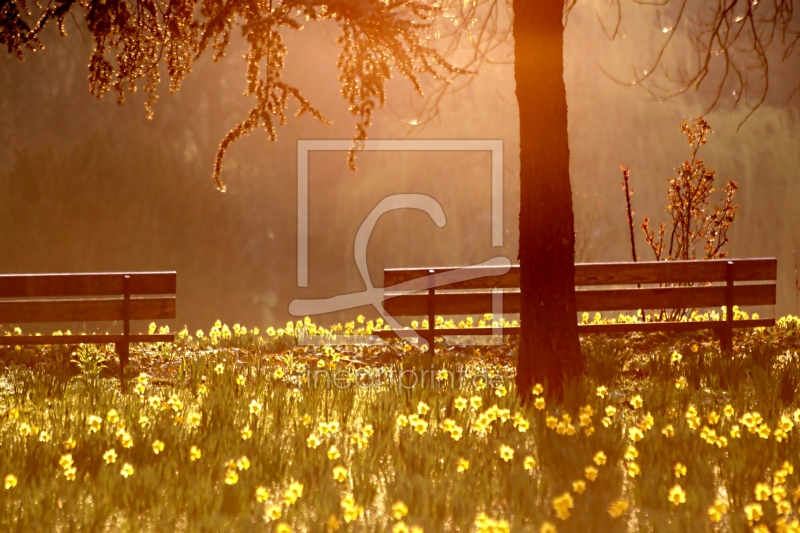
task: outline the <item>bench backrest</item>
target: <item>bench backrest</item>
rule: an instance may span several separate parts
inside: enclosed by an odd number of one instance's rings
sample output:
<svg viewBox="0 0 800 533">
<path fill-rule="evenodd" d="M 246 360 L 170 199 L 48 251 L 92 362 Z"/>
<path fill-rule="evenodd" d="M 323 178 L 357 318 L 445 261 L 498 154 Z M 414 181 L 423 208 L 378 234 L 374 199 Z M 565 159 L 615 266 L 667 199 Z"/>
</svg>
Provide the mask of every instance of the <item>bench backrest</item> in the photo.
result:
<svg viewBox="0 0 800 533">
<path fill-rule="evenodd" d="M 88 321 L 109 321 L 124 320 L 125 276 L 129 276 L 130 320 L 151 320 L 176 318 L 176 272 L 168 272 L 45 274 L 0 275 L 0 323 L 30 323 Z"/>
<path fill-rule="evenodd" d="M 641 309 L 706 308 L 724 306 L 731 299 L 735 306 L 776 305 L 777 260 L 773 258 L 709 260 L 663 262 L 593 263 L 575 265 L 575 287 L 606 287 L 608 288 L 576 290 L 577 311 L 616 311 Z M 471 267 L 459 270 L 457 277 L 455 267 L 435 268 L 388 269 L 384 271 L 385 302 L 384 307 L 393 316 L 420 316 L 429 314 L 429 282 L 435 286 L 434 311 L 439 315 L 482 314 L 491 311 L 493 294 L 487 289 L 503 289 L 503 311 L 510 314 L 520 313 L 520 266 L 515 265 L 505 274 L 478 277 L 474 274 L 497 271 L 497 267 Z M 392 287 L 401 284 L 403 290 L 426 291 L 421 293 L 393 296 Z M 684 286 L 698 283 L 726 283 L 721 285 Z M 743 285 L 735 285 L 728 292 L 728 284 L 747 282 Z M 640 285 L 637 287 L 619 288 L 626 285 Z"/>
</svg>

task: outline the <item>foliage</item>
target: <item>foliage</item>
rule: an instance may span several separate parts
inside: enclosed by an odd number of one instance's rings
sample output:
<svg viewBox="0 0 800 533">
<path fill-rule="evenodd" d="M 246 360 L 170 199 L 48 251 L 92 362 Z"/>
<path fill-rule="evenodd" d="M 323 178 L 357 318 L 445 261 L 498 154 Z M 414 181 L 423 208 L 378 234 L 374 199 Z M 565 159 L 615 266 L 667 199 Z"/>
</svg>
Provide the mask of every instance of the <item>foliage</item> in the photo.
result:
<svg viewBox="0 0 800 533">
<path fill-rule="evenodd" d="M 700 148 L 707 143 L 706 135 L 711 132 L 711 127 L 701 116 L 691 123 L 683 122 L 681 129 L 691 147 L 690 156 L 676 170 L 677 177 L 668 179 L 667 204 L 665 208 L 671 218 L 669 238 L 665 243 L 665 223 L 661 224 L 656 239 L 656 231 L 650 227 L 649 217 L 644 217 L 642 227 L 656 260 L 696 260 L 696 245 L 704 241 L 705 259 L 721 259 L 727 257 L 727 251 L 721 250 L 729 241 L 727 233 L 738 213 L 733 202 L 735 193 L 738 187 L 734 181 L 729 181 L 724 188 L 725 195 L 722 206 L 713 205 L 713 211 L 709 212 L 712 194 L 718 189 L 714 186 L 715 170 L 708 170 L 703 160 L 697 157 Z"/>
<path fill-rule="evenodd" d="M 301 30 L 305 21 L 331 21 L 340 26 L 342 34 L 337 41 L 342 48 L 337 63 L 342 96 L 348 101 L 351 114 L 356 118 L 354 149 L 350 154 L 350 166 L 354 165 L 354 151 L 366 138 L 375 108 L 385 103 L 387 83 L 394 69 L 410 81 L 419 95 L 424 94 L 420 76 L 426 75 L 445 83 L 454 76 L 473 73 L 451 63 L 434 44 L 441 35 L 435 20 L 443 15 L 462 25 L 454 34 L 456 44 L 464 32 L 472 43 L 477 5 L 451 0 L 445 2 L 362 0 L 288 0 L 263 2 L 195 0 L 143 0 L 87 1 L 67 0 L 43 8 L 36 2 L 37 13 L 25 2 L 5 2 L 0 8 L 0 43 L 22 60 L 24 48 L 35 51 L 44 48 L 39 35 L 50 24 L 55 24 L 63 36 L 68 15 L 77 24 L 76 14 L 82 11 L 87 31 L 95 45 L 89 63 L 90 92 L 99 98 L 113 88 L 121 104 L 127 92 L 135 92 L 140 84 L 149 96 L 145 106 L 150 117 L 157 99 L 162 63 L 166 67 L 170 82 L 170 92 L 176 92 L 195 61 L 210 47 L 216 60 L 225 54 L 235 28 L 239 28 L 248 44 L 245 93 L 257 101 L 245 118 L 229 131 L 220 144 L 214 164 L 214 179 L 219 189 L 224 190 L 220 175 L 225 152 L 232 142 L 263 126 L 272 141 L 277 138 L 274 121 L 284 125 L 290 97 L 298 104 L 297 117 L 308 114 L 322 121 L 327 121 L 316 107 L 304 97 L 299 89 L 281 80 L 287 50 L 281 29 Z M 471 62 L 479 60 L 480 43 L 474 43 L 475 56 Z M 485 22 L 478 32 L 483 37 L 487 26 Z"/>
<path fill-rule="evenodd" d="M 47 394 L 40 373 L 6 369 L 2 381 L 15 381 L 18 394 L 0 393 L 0 471 L 6 487 L 0 489 L 0 522 L 4 530 L 77 529 L 304 531 L 506 530 L 626 531 L 634 516 L 643 530 L 749 531 L 752 526 L 792 531 L 800 498 L 799 450 L 794 429 L 800 420 L 797 398 L 781 399 L 778 379 L 785 368 L 796 368 L 800 320 L 787 316 L 773 329 L 742 334 L 733 360 L 722 356 L 712 341 L 682 335 L 643 350 L 634 336 L 585 338 L 589 374 L 566 384 L 562 403 L 551 403 L 538 386 L 526 402 L 514 389 L 513 360 L 505 346 L 477 350 L 471 347 L 442 350 L 430 369 L 419 367 L 420 353 L 413 345 L 297 347 L 298 332 L 364 334 L 380 325 L 362 320 L 325 330 L 306 320 L 259 336 L 259 330 L 216 323 L 207 334 L 180 332 L 174 345 L 140 346 L 132 356 L 141 372 L 130 395 L 120 395 L 116 380 L 99 378 L 96 404 L 76 386 Z M 391 377 L 414 368 L 429 371 L 425 386 L 401 387 Z M 313 371 L 341 372 L 347 386 L 330 386 Z M 375 352 L 388 350 L 397 362 L 375 363 Z M 777 345 L 794 346 L 783 355 Z"/>
<path fill-rule="evenodd" d="M 736 210 L 738 206 L 733 204 L 734 198 L 738 185 L 732 180 L 725 185 L 722 207 L 716 205 L 710 210 L 712 194 L 718 190 L 714 185 L 715 170 L 708 170 L 703 159 L 698 158 L 699 149 L 707 143 L 707 136 L 712 130 L 707 121 L 700 117 L 690 123 L 684 121 L 681 130 L 691 147 L 690 156 L 676 170 L 677 178 L 668 178 L 667 204 L 664 208 L 671 218 L 668 239 L 666 225 L 662 222 L 657 232 L 651 227 L 649 217 L 645 216 L 642 222 L 645 239 L 652 251 L 656 261 L 695 260 L 697 244 L 704 243 L 705 259 L 721 259 L 727 257 L 728 252 L 721 249 L 729 242 L 728 231 L 738 214 Z M 633 189 L 629 187 L 630 170 L 621 164 L 623 175 L 623 188 L 626 198 L 627 218 L 631 241 L 631 251 L 634 261 L 638 260 L 635 247 L 633 216 L 636 212 L 630 207 Z M 669 313 L 662 309 L 658 316 L 663 319 L 675 320 L 687 314 L 687 309 L 676 309 Z"/>
</svg>

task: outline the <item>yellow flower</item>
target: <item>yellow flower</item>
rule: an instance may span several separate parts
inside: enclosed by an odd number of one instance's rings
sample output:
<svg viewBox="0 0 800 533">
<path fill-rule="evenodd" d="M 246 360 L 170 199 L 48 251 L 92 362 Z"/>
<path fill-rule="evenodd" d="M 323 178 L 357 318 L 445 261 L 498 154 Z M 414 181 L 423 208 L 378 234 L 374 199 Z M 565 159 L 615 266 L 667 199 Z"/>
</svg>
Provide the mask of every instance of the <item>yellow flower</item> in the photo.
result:
<svg viewBox="0 0 800 533">
<path fill-rule="evenodd" d="M 681 390 L 686 388 L 688 384 L 687 379 L 683 376 L 681 376 L 677 379 L 676 380 L 675 385 L 676 389 L 677 389 Z"/>
<path fill-rule="evenodd" d="M 758 435 L 763 439 L 768 439 L 771 433 L 770 429 L 765 422 L 758 427 Z"/>
<path fill-rule="evenodd" d="M 39 441 L 42 442 L 49 442 L 51 439 L 51 435 L 46 431 L 42 431 L 39 436 Z"/>
<path fill-rule="evenodd" d="M 680 362 L 682 358 L 682 356 L 679 352 L 675 351 L 674 351 L 671 356 L 671 363 L 675 364 Z"/>
<path fill-rule="evenodd" d="M 577 494 L 581 494 L 585 491 L 586 487 L 585 481 L 581 480 L 577 480 L 572 483 L 573 491 L 577 493 Z"/>
<path fill-rule="evenodd" d="M 472 396 L 470 399 L 470 405 L 473 410 L 476 410 L 480 408 L 482 404 L 482 399 L 478 396 Z"/>
<path fill-rule="evenodd" d="M 495 389 L 495 395 L 499 397 L 505 397 L 507 393 L 507 389 L 503 386 L 501 384 L 501 386 Z"/>
<path fill-rule="evenodd" d="M 686 493 L 679 484 L 675 484 L 669 491 L 668 500 L 676 506 L 680 504 L 685 503 L 686 499 Z"/>
<path fill-rule="evenodd" d="M 713 522 L 717 523 L 721 521 L 722 515 L 726 513 L 727 509 L 727 505 L 724 501 L 720 500 L 716 500 L 714 505 L 710 506 L 707 512 L 709 519 Z"/>
<path fill-rule="evenodd" d="M 633 397 L 629 399 L 629 404 L 635 409 L 642 407 L 643 402 L 641 396 L 637 394 Z"/>
<path fill-rule="evenodd" d="M 108 411 L 106 419 L 108 423 L 114 424 L 118 424 L 120 419 L 118 412 L 114 409 L 112 409 Z"/>
<path fill-rule="evenodd" d="M 569 508 L 570 509 L 574 508 L 574 500 L 569 492 L 566 492 L 554 498 L 552 504 L 558 518 L 565 520 L 570 516 Z"/>
<path fill-rule="evenodd" d="M 243 440 L 247 440 L 251 438 L 252 436 L 252 431 L 249 426 L 250 425 L 246 425 L 242 430 L 240 434 L 241 434 L 242 441 Z"/>
<path fill-rule="evenodd" d="M 744 507 L 744 511 L 747 518 L 751 525 L 754 521 L 758 521 L 763 515 L 762 505 L 758 503 L 750 503 Z"/>
<path fill-rule="evenodd" d="M 77 471 L 75 467 L 64 468 L 64 474 L 66 480 L 73 481 L 76 479 L 76 473 Z"/>
<path fill-rule="evenodd" d="M 596 478 L 598 474 L 598 470 L 594 467 L 593 466 L 589 466 L 585 468 L 585 477 L 590 481 L 594 481 Z"/>
<path fill-rule="evenodd" d="M 599 451 L 593 456 L 593 460 L 598 466 L 606 464 L 607 458 L 607 457 L 602 450 L 600 451 Z"/>
<path fill-rule="evenodd" d="M 256 498 L 257 502 L 262 503 L 269 499 L 269 494 L 268 490 L 264 487 L 260 486 L 256 488 Z"/>
<path fill-rule="evenodd" d="M 64 470 L 73 466 L 73 459 L 71 454 L 63 454 L 65 455 L 61 455 L 59 460 L 59 464 Z"/>
<path fill-rule="evenodd" d="M 543 522 L 539 529 L 539 533 L 557 533 L 555 526 L 551 523 L 547 521 Z"/>
<path fill-rule="evenodd" d="M 125 432 L 124 432 L 119 436 L 119 440 L 124 448 L 131 448 L 133 445 L 133 440 L 129 433 Z"/>
<path fill-rule="evenodd" d="M 243 456 L 239 458 L 236 462 L 236 465 L 239 470 L 248 470 L 251 464 L 250 461 L 247 457 L 243 455 Z"/>
<path fill-rule="evenodd" d="M 629 445 L 624 456 L 625 460 L 631 461 L 637 458 L 638 456 L 638 452 L 634 446 L 633 445 Z"/>
<path fill-rule="evenodd" d="M 417 406 L 417 411 L 419 415 L 423 415 L 427 414 L 430 408 L 427 404 L 421 401 L 420 401 Z"/>
<path fill-rule="evenodd" d="M 340 457 L 341 457 L 341 455 L 339 451 L 335 445 L 331 445 L 327 453 L 327 457 L 331 460 L 334 460 Z"/>
<path fill-rule="evenodd" d="M 188 417 L 188 421 L 191 427 L 199 427 L 202 421 L 202 414 L 197 412 L 191 412 Z"/>
<path fill-rule="evenodd" d="M 464 429 L 459 426 L 455 426 L 450 433 L 452 439 L 456 441 L 460 440 L 463 434 L 463 430 Z"/>
<path fill-rule="evenodd" d="M 626 500 L 619 499 L 611 503 L 608 509 L 608 512 L 610 516 L 615 518 L 621 516 L 628 509 L 629 505 Z"/>
<path fill-rule="evenodd" d="M 407 416 L 401 414 L 396 418 L 396 423 L 398 427 L 405 427 L 409 424 L 409 420 Z"/>
<path fill-rule="evenodd" d="M 676 478 L 679 478 L 683 476 L 686 476 L 687 471 L 687 467 L 681 463 L 679 462 L 674 465 L 673 470 L 674 474 Z"/>
<path fill-rule="evenodd" d="M 546 426 L 551 429 L 555 429 L 557 427 L 558 423 L 558 419 L 552 416 L 548 416 L 546 419 Z"/>
<path fill-rule="evenodd" d="M 133 475 L 134 471 L 134 470 L 133 466 L 129 463 L 125 463 L 122 468 L 120 472 L 120 473 L 124 478 L 128 478 L 129 476 Z"/>
<path fill-rule="evenodd" d="M 454 401 L 454 406 L 457 410 L 462 411 L 466 408 L 467 404 L 467 400 L 459 395 Z"/>
<path fill-rule="evenodd" d="M 532 394 L 537 396 L 542 394 L 544 391 L 543 387 L 540 383 L 536 383 L 532 389 Z"/>
<path fill-rule="evenodd" d="M 604 410 L 606 414 L 609 418 L 614 416 L 616 412 L 616 408 L 610 405 L 609 405 Z"/>
<path fill-rule="evenodd" d="M 18 482 L 17 478 L 12 474 L 8 474 L 5 478 L 4 483 L 5 489 L 8 490 L 17 486 L 17 482 Z"/>
<path fill-rule="evenodd" d="M 756 500 L 761 501 L 767 501 L 772 493 L 770 488 L 768 485 L 761 483 L 757 483 L 754 491 Z"/>
<path fill-rule="evenodd" d="M 193 445 L 190 450 L 190 459 L 191 461 L 195 461 L 201 458 L 202 454 L 200 449 L 196 446 Z"/>
<path fill-rule="evenodd" d="M 307 445 L 309 448 L 316 449 L 319 445 L 321 442 L 319 438 L 313 433 L 306 439 Z"/>
<path fill-rule="evenodd" d="M 632 427 L 628 429 L 628 431 L 629 439 L 633 441 L 633 442 L 637 442 L 641 440 L 643 437 L 643 432 L 637 427 Z"/>
<path fill-rule="evenodd" d="M 501 445 L 501 446 L 498 452 L 501 458 L 506 462 L 512 459 L 514 454 L 514 450 L 510 447 L 506 445 Z"/>
<path fill-rule="evenodd" d="M 276 533 L 291 533 L 292 531 L 291 527 L 289 524 L 285 523 L 278 523 L 276 527 Z"/>
<path fill-rule="evenodd" d="M 405 503 L 400 500 L 392 505 L 392 515 L 395 520 L 399 520 L 406 516 L 408 512 L 408 509 Z"/>
<path fill-rule="evenodd" d="M 392 528 L 392 533 L 409 533 L 409 529 L 406 524 L 402 521 L 400 521 L 395 524 Z"/>
<path fill-rule="evenodd" d="M 735 411 L 733 407 L 729 404 L 728 404 L 724 407 L 723 411 L 724 415 L 728 418 L 732 418 L 735 414 Z"/>
<path fill-rule="evenodd" d="M 164 450 L 164 443 L 160 440 L 154 440 L 152 444 L 152 449 L 154 454 L 158 454 L 162 451 Z"/>
<path fill-rule="evenodd" d="M 293 504 L 302 496 L 304 487 L 303 484 L 296 481 L 293 481 L 284 493 L 284 497 L 283 501 L 287 506 Z"/>
<path fill-rule="evenodd" d="M 640 472 L 640 468 L 636 462 L 629 462 L 627 466 L 627 472 L 630 477 L 636 477 Z"/>
<path fill-rule="evenodd" d="M 524 460 L 524 464 L 523 465 L 524 469 L 531 472 L 536 465 L 537 464 L 535 460 L 532 456 L 526 456 Z"/>
<path fill-rule="evenodd" d="M 730 429 L 730 436 L 733 438 L 739 438 L 740 436 L 740 429 L 738 425 L 733 425 Z"/>
<path fill-rule="evenodd" d="M 341 466 L 337 466 L 333 468 L 333 479 L 339 482 L 343 482 L 347 478 L 348 472 L 347 468 Z"/>
<path fill-rule="evenodd" d="M 709 423 L 713 425 L 714 424 L 718 423 L 719 419 L 719 415 L 715 412 L 717 411 L 713 411 L 707 415 L 707 419 Z"/>
<path fill-rule="evenodd" d="M 100 417 L 94 415 L 90 415 L 87 420 L 89 427 L 89 433 L 95 433 L 101 428 L 102 420 Z"/>
<path fill-rule="evenodd" d="M 784 486 L 780 485 L 777 485 L 772 488 L 772 497 L 775 502 L 779 503 L 785 500 L 787 496 L 787 492 Z"/>
<path fill-rule="evenodd" d="M 251 414 L 258 415 L 260 414 L 263 408 L 262 404 L 256 400 L 254 399 L 250 401 L 249 407 L 249 411 Z"/>
<path fill-rule="evenodd" d="M 412 425 L 414 429 L 419 435 L 423 435 L 427 430 L 428 424 L 426 421 L 417 419 Z"/>
<path fill-rule="evenodd" d="M 596 394 L 598 397 L 605 398 L 608 392 L 606 386 L 598 386 L 596 389 Z"/>
<path fill-rule="evenodd" d="M 543 410 L 545 407 L 546 403 L 544 398 L 542 397 L 537 397 L 534 402 L 534 407 L 538 410 Z"/>
<path fill-rule="evenodd" d="M 106 464 L 110 464 L 115 462 L 117 457 L 117 453 L 116 452 L 114 448 L 107 450 L 103 455 L 103 459 L 105 460 Z"/>
<path fill-rule="evenodd" d="M 460 458 L 457 463 L 457 472 L 462 473 L 469 469 L 470 464 L 468 460 L 463 458 Z"/>
<path fill-rule="evenodd" d="M 228 469 L 226 473 L 225 480 L 224 479 L 225 484 L 229 485 L 233 485 L 237 483 L 239 478 L 237 471 L 234 469 Z"/>
<path fill-rule="evenodd" d="M 77 443 L 76 442 L 73 438 L 68 438 L 64 443 L 64 445 L 67 450 L 71 450 L 75 448 Z"/>
<path fill-rule="evenodd" d="M 273 378 L 276 380 L 281 380 L 285 375 L 285 373 L 283 369 L 279 367 L 273 373 Z"/>
<path fill-rule="evenodd" d="M 278 505 L 270 505 L 266 510 L 266 516 L 272 520 L 276 520 L 281 518 L 282 514 L 282 508 Z"/>
</svg>

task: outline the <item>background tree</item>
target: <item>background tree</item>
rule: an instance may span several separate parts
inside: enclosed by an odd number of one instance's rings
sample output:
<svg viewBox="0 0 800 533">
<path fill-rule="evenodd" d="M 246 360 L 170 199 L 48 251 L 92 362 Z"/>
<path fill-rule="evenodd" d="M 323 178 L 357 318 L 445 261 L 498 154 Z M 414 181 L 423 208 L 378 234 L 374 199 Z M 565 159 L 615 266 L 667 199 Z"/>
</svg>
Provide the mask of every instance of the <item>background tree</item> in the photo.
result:
<svg viewBox="0 0 800 533">
<path fill-rule="evenodd" d="M 222 158 L 232 142 L 261 126 L 275 139 L 274 122 L 283 123 L 290 98 L 299 105 L 298 116 L 307 113 L 323 120 L 322 114 L 297 89 L 280 80 L 286 51 L 281 31 L 300 28 L 305 19 L 334 21 L 341 29 L 339 62 L 341 89 L 356 120 L 355 143 L 365 139 L 374 109 L 385 101 L 385 83 L 395 68 L 421 93 L 423 75 L 442 81 L 471 73 L 497 41 L 504 39 L 502 11 L 510 5 L 499 0 L 481 2 L 378 0 L 283 0 L 273 7 L 271 2 L 158 0 L 59 1 L 44 7 L 8 0 L 0 4 L 0 42 L 21 58 L 24 50 L 40 48 L 39 34 L 53 22 L 64 33 L 67 21 L 82 15 L 95 48 L 90 60 L 90 89 L 97 97 L 113 89 L 121 102 L 127 92 L 142 88 L 148 93 L 148 113 L 156 99 L 162 64 L 166 66 L 171 91 L 176 91 L 195 60 L 210 47 L 217 58 L 224 53 L 235 29 L 241 30 L 248 44 L 247 91 L 256 101 L 248 116 L 224 137 L 215 160 L 214 179 L 222 190 Z M 521 152 L 520 255 L 523 294 L 522 317 L 523 330 L 517 385 L 526 389 L 534 381 L 549 381 L 552 393 L 558 394 L 562 375 L 583 370 L 576 323 L 573 277 L 574 231 L 569 174 L 566 95 L 563 79 L 563 23 L 575 0 L 512 1 L 515 66 L 520 117 Z M 791 0 L 777 0 L 773 3 L 721 0 L 712 6 L 704 2 L 666 1 L 659 7 L 670 21 L 662 27 L 666 42 L 652 64 L 634 79 L 658 97 L 668 97 L 691 88 L 716 87 L 710 106 L 732 85 L 735 98 L 754 110 L 762 103 L 769 87 L 769 62 L 792 54 L 798 37 Z M 694 46 L 695 59 L 678 67 L 677 74 L 662 65 L 663 52 L 670 46 Z M 457 29 L 443 51 L 436 43 L 440 30 L 435 21 L 448 16 Z M 474 52 L 456 67 L 447 55 L 465 42 Z M 617 36 L 624 9 L 620 0 L 613 1 L 617 20 L 610 26 L 609 37 Z M 445 94 L 453 85 L 444 83 L 434 96 Z M 665 76 L 653 76 L 662 68 Z"/>
</svg>

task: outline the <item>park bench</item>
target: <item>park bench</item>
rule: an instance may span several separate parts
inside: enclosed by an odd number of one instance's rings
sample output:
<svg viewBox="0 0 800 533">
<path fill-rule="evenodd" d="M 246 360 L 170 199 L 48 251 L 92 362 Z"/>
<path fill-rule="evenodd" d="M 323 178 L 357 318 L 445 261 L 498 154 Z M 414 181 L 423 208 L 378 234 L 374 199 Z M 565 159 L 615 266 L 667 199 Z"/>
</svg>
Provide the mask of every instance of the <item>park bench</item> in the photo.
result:
<svg viewBox="0 0 800 533">
<path fill-rule="evenodd" d="M 130 334 L 131 320 L 155 320 L 176 318 L 176 272 L 133 272 L 127 273 L 26 274 L 20 275 L 0 275 L 0 324 L 53 323 L 122 321 L 123 334 L 24 335 L 0 336 L 0 346 L 100 344 L 114 343 L 120 359 L 120 378 L 124 391 L 124 368 L 129 360 L 129 343 L 152 342 L 174 342 L 174 334 Z"/>
<path fill-rule="evenodd" d="M 777 260 L 772 258 L 761 259 L 703 260 L 660 262 L 594 263 L 575 265 L 576 302 L 578 312 L 629 311 L 671 309 L 693 309 L 722 307 L 776 305 Z M 384 309 L 394 317 L 426 317 L 431 329 L 417 329 L 418 334 L 430 342 L 434 335 L 519 335 L 520 327 L 491 328 L 482 327 L 436 329 L 436 316 L 479 314 L 490 313 L 500 297 L 503 313 L 514 314 L 520 312 L 520 270 L 518 264 L 510 267 L 479 266 L 457 269 L 452 267 L 390 269 L 384 271 Z M 579 334 L 672 331 L 712 330 L 720 336 L 724 349 L 731 349 L 733 329 L 775 326 L 775 318 L 734 320 L 734 313 L 727 311 L 725 321 L 639 321 L 627 323 L 578 324 Z M 383 338 L 399 337 L 395 331 L 386 330 L 377 333 Z M 402 286 L 402 293 L 393 292 L 392 287 Z"/>
</svg>

